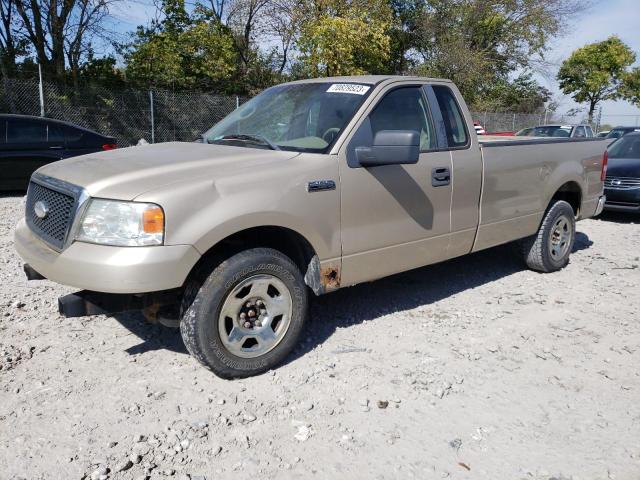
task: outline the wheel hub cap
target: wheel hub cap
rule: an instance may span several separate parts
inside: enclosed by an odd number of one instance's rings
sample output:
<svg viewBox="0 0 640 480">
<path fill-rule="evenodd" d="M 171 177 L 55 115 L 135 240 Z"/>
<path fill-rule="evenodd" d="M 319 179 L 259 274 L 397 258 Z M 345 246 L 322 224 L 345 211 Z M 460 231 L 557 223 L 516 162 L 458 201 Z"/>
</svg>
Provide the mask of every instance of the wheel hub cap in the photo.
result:
<svg viewBox="0 0 640 480">
<path fill-rule="evenodd" d="M 571 240 L 573 233 L 573 228 L 571 220 L 563 215 L 557 219 L 551 231 L 551 235 L 549 241 L 549 253 L 554 260 L 560 260 L 566 255 L 571 245 Z"/>
<path fill-rule="evenodd" d="M 223 344 L 230 353 L 239 357 L 248 358 L 253 358 L 267 353 L 278 345 L 287 332 L 291 320 L 292 302 L 291 292 L 281 280 L 274 276 L 266 274 L 251 276 L 237 284 L 227 296 L 221 309 L 218 321 L 218 332 Z"/>
</svg>

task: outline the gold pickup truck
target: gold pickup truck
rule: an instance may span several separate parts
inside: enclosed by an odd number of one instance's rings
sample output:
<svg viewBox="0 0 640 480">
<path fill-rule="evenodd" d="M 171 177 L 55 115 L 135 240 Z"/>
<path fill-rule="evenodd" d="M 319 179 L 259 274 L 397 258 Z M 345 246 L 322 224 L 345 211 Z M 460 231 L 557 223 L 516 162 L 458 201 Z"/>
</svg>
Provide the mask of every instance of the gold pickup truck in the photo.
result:
<svg viewBox="0 0 640 480">
<path fill-rule="evenodd" d="M 48 279 L 85 290 L 59 299 L 61 313 L 72 316 L 140 309 L 150 318 L 179 325 L 188 352 L 218 375 L 229 379 L 262 373 L 280 363 L 296 344 L 304 325 L 309 297 L 517 240 L 527 266 L 544 273 L 561 269 L 568 263 L 575 236 L 575 220 L 596 215 L 602 211 L 607 142 L 599 139 L 478 138 L 466 106 L 454 84 L 447 80 L 386 76 L 363 76 L 305 80 L 271 87 L 230 114 L 193 143 L 177 142 L 134 147 L 87 155 L 47 165 L 33 174 L 26 199 L 26 213 L 15 232 L 15 245 L 30 279 Z"/>
</svg>

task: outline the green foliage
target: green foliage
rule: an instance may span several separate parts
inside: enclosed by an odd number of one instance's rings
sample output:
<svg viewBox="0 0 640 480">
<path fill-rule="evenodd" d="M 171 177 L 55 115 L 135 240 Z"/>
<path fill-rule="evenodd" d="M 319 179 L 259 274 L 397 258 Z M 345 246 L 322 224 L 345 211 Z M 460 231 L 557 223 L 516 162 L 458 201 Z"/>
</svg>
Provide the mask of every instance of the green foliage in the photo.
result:
<svg viewBox="0 0 640 480">
<path fill-rule="evenodd" d="M 309 2 L 302 2 L 300 9 L 302 20 L 298 42 L 300 53 L 300 61 L 304 69 L 311 76 L 352 75 L 381 72 L 389 60 L 390 46 L 390 38 L 387 31 L 392 22 L 392 13 L 386 0 L 363 1 L 331 0 L 316 0 Z"/>
<path fill-rule="evenodd" d="M 551 98 L 551 92 L 547 89 L 539 85 L 532 77 L 532 73 L 524 73 L 512 80 L 500 80 L 487 91 L 483 96 L 478 98 L 473 106 L 473 110 L 484 111 L 505 111 L 525 113 L 537 113 L 545 110 L 545 105 Z"/>
<path fill-rule="evenodd" d="M 496 90 L 496 84 L 506 85 L 515 72 L 531 68 L 533 59 L 542 56 L 548 41 L 562 29 L 567 18 L 577 9 L 578 2 L 571 0 L 485 0 L 481 1 L 459 0 L 432 0 L 415 4 L 411 1 L 398 1 L 394 2 L 396 15 L 404 24 L 394 31 L 395 44 L 402 42 L 405 46 L 396 53 L 405 56 L 413 51 L 418 64 L 412 68 L 416 73 L 451 79 L 456 83 L 464 96 L 472 105 L 481 103 Z"/>
<path fill-rule="evenodd" d="M 636 106 L 640 108 L 640 67 L 636 67 L 624 75 L 620 91 L 623 97 L 624 98 Z"/>
<path fill-rule="evenodd" d="M 163 6 L 167 17 L 151 31 L 139 28 L 134 42 L 125 56 L 127 64 L 126 73 L 129 80 L 136 84 L 178 88 L 182 89 L 195 87 L 224 88 L 225 82 L 231 78 L 234 72 L 236 61 L 233 39 L 229 30 L 218 22 L 197 13 L 192 17 L 185 12 L 183 0 L 167 0 Z"/>
<path fill-rule="evenodd" d="M 112 56 L 108 56 L 100 58 L 95 58 L 92 51 L 88 57 L 87 61 L 81 66 L 79 73 L 81 81 L 90 84 L 97 84 L 109 87 L 122 87 L 126 84 L 121 70 L 116 67 L 116 59 Z"/>
<path fill-rule="evenodd" d="M 622 94 L 620 88 L 623 79 L 627 74 L 627 68 L 634 63 L 636 57 L 633 51 L 616 36 L 612 36 L 603 41 L 586 45 L 574 51 L 568 59 L 564 61 L 557 75 L 560 87 L 565 94 L 571 94 L 575 101 L 579 103 L 589 103 L 589 121 L 592 120 L 594 110 L 599 102 L 606 100 L 611 100 L 620 98 Z"/>
<path fill-rule="evenodd" d="M 293 79 L 331 75 L 370 74 L 415 74 L 453 79 L 472 107 L 485 110 L 540 111 L 549 99 L 549 92 L 534 81 L 529 74 L 516 74 L 533 70 L 533 59 L 542 57 L 549 40 L 561 31 L 567 20 L 584 5 L 583 0 L 226 0 L 195 1 L 186 6 L 185 0 L 160 0 L 161 12 L 157 20 L 133 33 L 130 43 L 117 50 L 124 60 L 124 66 L 119 67 L 113 57 L 95 58 L 91 52 L 90 34 L 75 58 L 71 72 L 57 76 L 79 82 L 114 87 L 162 88 L 200 90 L 252 95 L 274 84 Z M 27 57 L 20 62 L 10 60 L 6 70 L 15 76 L 36 76 L 38 67 Z M 624 95 L 637 101 L 637 77 L 629 73 Z M 38 46 L 30 40 L 23 50 L 12 48 L 21 55 L 37 53 Z M 0 48 L 0 60 L 10 59 L 8 48 Z M 97 20 L 93 34 L 105 35 Z M 56 55 L 56 68 L 60 67 L 60 55 Z M 104 5 L 105 0 L 95 0 L 96 5 Z M 18 0 L 26 6 L 29 0 Z"/>
</svg>

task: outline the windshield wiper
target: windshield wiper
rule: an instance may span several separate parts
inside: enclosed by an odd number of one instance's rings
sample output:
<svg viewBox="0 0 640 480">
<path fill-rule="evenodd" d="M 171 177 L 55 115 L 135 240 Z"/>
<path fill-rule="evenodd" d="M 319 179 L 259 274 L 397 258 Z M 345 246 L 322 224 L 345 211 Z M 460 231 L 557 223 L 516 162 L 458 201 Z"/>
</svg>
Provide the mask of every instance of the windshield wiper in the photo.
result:
<svg viewBox="0 0 640 480">
<path fill-rule="evenodd" d="M 267 146 L 273 150 L 281 150 L 277 145 L 273 143 L 263 136 L 256 134 L 228 134 L 230 135 L 225 135 L 220 138 L 212 140 L 207 139 L 207 143 L 215 143 L 220 141 L 231 140 L 238 140 L 243 141 L 256 142 Z"/>
</svg>

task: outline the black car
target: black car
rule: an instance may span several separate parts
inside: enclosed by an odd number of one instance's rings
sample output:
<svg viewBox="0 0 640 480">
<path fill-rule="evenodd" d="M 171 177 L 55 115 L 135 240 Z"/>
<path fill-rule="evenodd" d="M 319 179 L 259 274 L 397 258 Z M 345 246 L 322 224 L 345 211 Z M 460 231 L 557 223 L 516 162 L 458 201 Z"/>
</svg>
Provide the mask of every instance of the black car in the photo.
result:
<svg viewBox="0 0 640 480">
<path fill-rule="evenodd" d="M 22 190 L 27 188 L 31 174 L 40 167 L 49 163 L 66 158 L 99 151 L 117 148 L 117 144 L 115 139 L 69 123 L 45 118 L 19 115 L 0 114 L 0 180 L 0 190 Z"/>
<path fill-rule="evenodd" d="M 636 131 L 640 132 L 640 127 L 636 126 L 632 127 L 624 126 L 617 126 L 609 131 L 605 138 L 612 139 L 616 139 L 621 137 L 629 133 Z"/>
<path fill-rule="evenodd" d="M 608 148 L 608 162 L 605 183 L 605 190 L 606 198 L 605 209 L 632 212 L 640 212 L 640 132 L 631 132 L 613 142 Z"/>
</svg>

